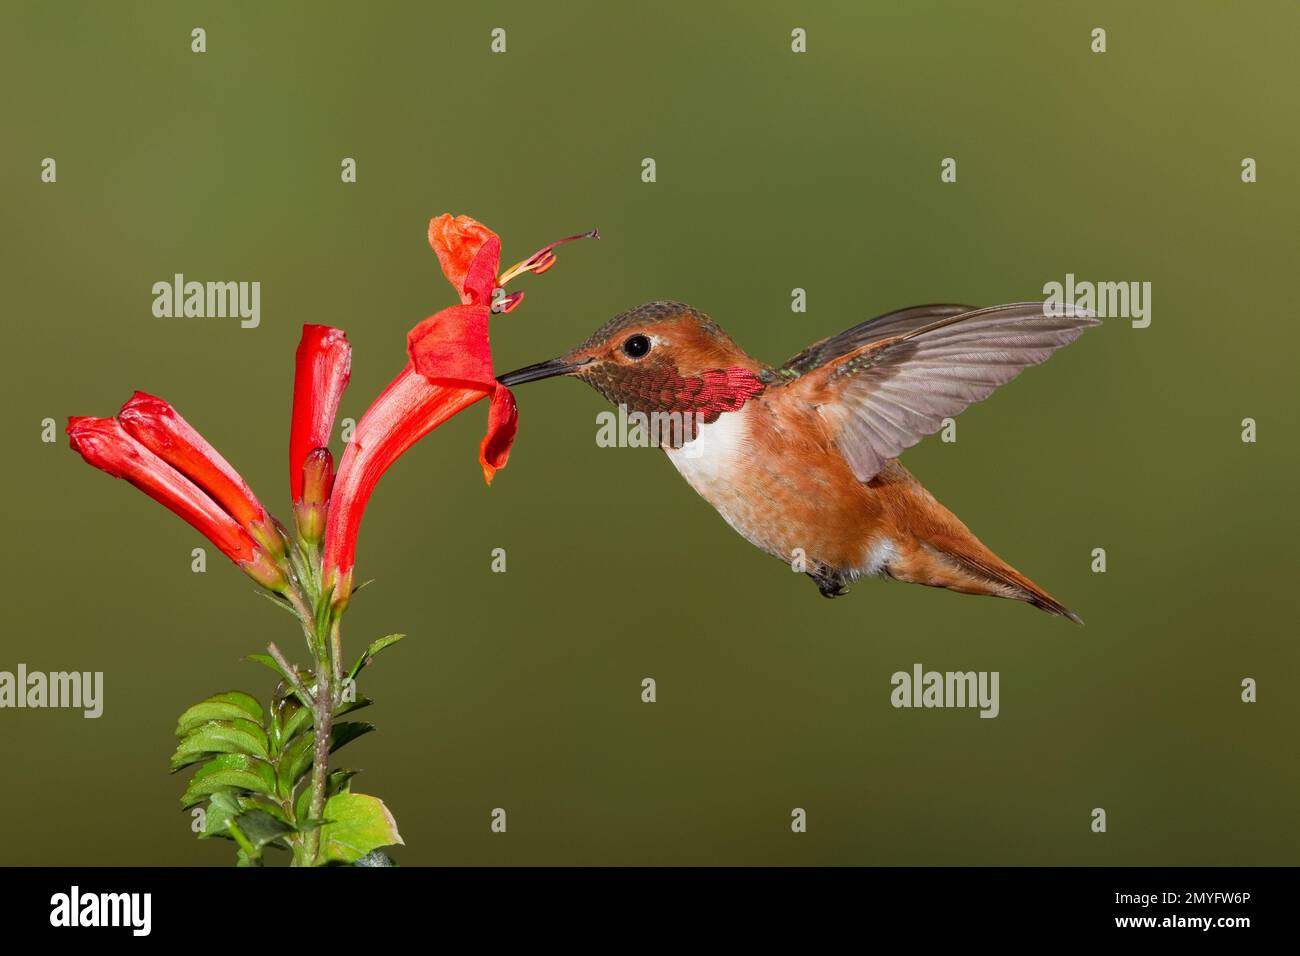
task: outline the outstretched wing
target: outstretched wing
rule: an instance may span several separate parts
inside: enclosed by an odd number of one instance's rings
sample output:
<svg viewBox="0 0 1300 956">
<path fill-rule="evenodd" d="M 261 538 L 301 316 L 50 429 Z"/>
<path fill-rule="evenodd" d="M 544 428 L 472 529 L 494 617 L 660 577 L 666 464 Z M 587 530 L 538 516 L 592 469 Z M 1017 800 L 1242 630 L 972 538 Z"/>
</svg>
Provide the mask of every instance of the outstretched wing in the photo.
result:
<svg viewBox="0 0 1300 956">
<path fill-rule="evenodd" d="M 929 304 L 910 307 L 881 315 L 861 323 L 843 332 L 812 344 L 783 364 L 779 370 L 790 378 L 812 371 L 827 362 L 870 343 L 893 337 L 929 324 L 941 319 L 974 311 L 975 306 L 954 304 Z"/>
<path fill-rule="evenodd" d="M 893 458 L 939 428 L 944 418 L 956 415 L 1018 375 L 1024 368 L 1044 362 L 1053 352 L 1075 340 L 1086 328 L 1099 323 L 1090 314 L 1067 307 L 1063 315 L 1045 315 L 1043 302 L 1004 305 L 950 315 L 909 326 L 899 312 L 881 318 L 879 328 L 890 330 L 884 337 L 869 333 L 866 343 L 809 368 L 787 386 L 815 407 L 858 480 L 869 481 Z M 834 338 L 806 350 L 813 356 Z"/>
</svg>

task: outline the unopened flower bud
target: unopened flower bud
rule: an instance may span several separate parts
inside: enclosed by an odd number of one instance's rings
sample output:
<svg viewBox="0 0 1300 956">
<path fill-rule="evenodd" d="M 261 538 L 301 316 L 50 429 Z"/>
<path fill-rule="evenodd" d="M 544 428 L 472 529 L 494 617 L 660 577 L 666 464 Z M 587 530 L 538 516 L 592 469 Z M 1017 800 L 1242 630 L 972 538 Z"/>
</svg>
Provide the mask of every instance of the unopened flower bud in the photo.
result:
<svg viewBox="0 0 1300 956">
<path fill-rule="evenodd" d="M 309 453 L 304 462 L 302 478 L 302 498 L 294 502 L 295 518 L 300 538 L 305 542 L 312 545 L 318 544 L 324 533 L 328 504 L 333 482 L 333 460 L 328 448 L 318 447 Z"/>
</svg>

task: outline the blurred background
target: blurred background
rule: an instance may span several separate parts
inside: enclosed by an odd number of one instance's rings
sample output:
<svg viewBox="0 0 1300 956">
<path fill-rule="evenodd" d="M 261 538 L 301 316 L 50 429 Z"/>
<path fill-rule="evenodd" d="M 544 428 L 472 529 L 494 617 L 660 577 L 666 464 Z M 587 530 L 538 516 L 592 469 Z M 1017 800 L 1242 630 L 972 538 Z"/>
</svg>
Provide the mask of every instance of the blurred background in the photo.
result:
<svg viewBox="0 0 1300 956">
<path fill-rule="evenodd" d="M 1049 280 L 1151 281 L 1151 327 L 1114 319 L 959 418 L 956 444 L 927 438 L 903 462 L 995 551 L 1084 616 L 1086 629 L 1018 605 L 869 580 L 837 602 L 738 538 L 654 449 L 597 448 L 598 395 L 572 380 L 521 386 L 522 427 L 509 467 L 486 489 L 476 459 L 487 407 L 476 406 L 416 447 L 381 481 L 362 528 L 357 575 L 375 579 L 344 620 L 349 651 L 389 631 L 410 634 L 362 675 L 378 730 L 341 755 L 394 811 L 407 844 L 393 853 L 402 864 L 1283 864 L 1297 861 L 1296 434 L 1295 352 L 1297 7 L 1286 3 L 1139 5 L 769 3 L 211 4 L 11 5 L 0 38 L 0 78 L 9 91 L 1 165 L 6 335 L 4 389 L 5 614 L 0 669 L 104 671 L 105 712 L 0 710 L 0 864 L 230 864 L 231 844 L 195 841 L 167 765 L 176 714 L 205 695 L 236 687 L 267 697 L 270 675 L 240 658 L 274 640 L 304 658 L 296 633 L 212 547 L 205 575 L 189 568 L 199 535 L 128 486 L 89 469 L 65 445 L 66 415 L 112 414 L 136 387 L 166 397 L 240 469 L 272 512 L 290 518 L 285 471 L 294 348 L 304 321 L 345 327 L 354 347 L 352 382 L 339 415 L 356 419 L 402 365 L 406 329 L 455 300 L 424 237 L 430 216 L 468 212 L 502 234 L 506 264 L 561 236 L 599 225 L 603 240 L 565 248 L 551 273 L 519 282 L 528 300 L 493 326 L 498 371 L 554 356 L 618 311 L 654 298 L 678 298 L 709 312 L 755 355 L 772 363 L 874 314 L 925 301 L 992 303 L 1038 298 Z M 920 662 L 929 670 L 999 670 L 1002 714 L 891 708 L 890 675 Z M 189 279 L 261 282 L 261 323 L 153 317 L 151 285 L 181 272 Z M 492 808 L 508 810 L 508 834 L 489 832 Z M 1240 181 L 1242 158 L 1258 160 L 1258 184 Z M 940 183 L 942 158 L 958 160 L 958 182 Z M 1244 677 L 1258 680 L 1258 704 L 1239 700 Z M 57 159 L 57 184 L 40 182 L 42 158 Z M 808 811 L 807 834 L 790 832 L 792 808 Z M 1107 53 L 1090 52 L 1092 28 L 1107 29 Z M 40 441 L 42 419 L 58 420 L 58 443 Z M 343 158 L 356 158 L 357 183 L 339 182 Z M 640 702 L 642 678 L 657 680 L 658 702 Z M 1108 833 L 1090 832 L 1094 807 L 1106 808 Z M 492 549 L 506 548 L 508 572 L 491 573 Z M 793 288 L 807 289 L 807 313 L 790 311 Z M 1258 421 L 1258 442 L 1240 441 L 1244 417 Z M 207 53 L 190 52 L 193 28 L 206 29 Z M 793 28 L 807 30 L 807 53 L 791 53 Z M 1106 549 L 1107 573 L 1090 572 L 1093 548 Z M 657 182 L 641 182 L 643 158 L 656 160 Z"/>
</svg>

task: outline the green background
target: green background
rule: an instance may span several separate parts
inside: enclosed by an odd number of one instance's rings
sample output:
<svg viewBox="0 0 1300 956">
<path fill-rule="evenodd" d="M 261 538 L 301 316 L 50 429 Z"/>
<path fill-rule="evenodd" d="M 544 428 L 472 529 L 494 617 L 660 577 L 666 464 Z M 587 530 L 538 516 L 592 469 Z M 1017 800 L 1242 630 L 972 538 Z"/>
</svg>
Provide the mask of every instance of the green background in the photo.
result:
<svg viewBox="0 0 1300 956">
<path fill-rule="evenodd" d="M 401 863 L 1250 864 L 1298 862 L 1297 680 L 1295 300 L 1298 10 L 1293 3 L 893 4 L 595 4 L 10 4 L 0 40 L 0 79 L 6 91 L 3 182 L 5 610 L 0 669 L 105 671 L 105 713 L 0 710 L 0 863 L 230 864 L 230 843 L 194 841 L 167 766 L 174 716 L 203 695 L 238 686 L 267 696 L 269 674 L 238 659 L 274 639 L 304 658 L 293 628 L 211 547 L 206 575 L 189 570 L 198 533 L 70 454 L 61 431 L 67 414 L 112 414 L 136 387 L 168 398 L 241 470 L 271 510 L 288 519 L 285 466 L 294 346 L 304 321 L 343 326 L 354 345 L 353 379 L 340 415 L 356 418 L 402 364 L 405 330 L 454 299 L 424 238 L 427 219 L 443 211 L 473 214 L 502 235 L 508 263 L 559 236 L 599 225 L 604 240 L 566 248 L 552 273 L 520 282 L 528 301 L 493 327 L 498 370 L 551 357 L 619 311 L 654 298 L 680 298 L 708 312 L 756 355 L 772 363 L 878 312 L 924 301 L 1023 301 L 1071 271 L 1081 279 L 1152 281 L 1152 326 L 1113 320 L 960 417 L 955 445 L 930 438 L 904 455 L 905 464 L 994 550 L 1083 615 L 1084 630 L 1021 605 L 871 581 L 836 602 L 736 537 L 655 450 L 596 447 L 597 394 L 567 380 L 521 387 L 522 428 L 509 468 L 486 490 L 475 458 L 486 409 L 477 405 L 415 448 L 382 480 L 362 528 L 357 574 L 375 580 L 344 621 L 348 648 L 393 630 L 411 635 L 363 675 L 380 731 L 344 753 L 359 790 L 384 797 L 407 839 Z M 1001 715 L 891 709 L 889 676 L 913 665 L 1001 672 Z M 261 281 L 262 324 L 153 318 L 151 285 L 178 272 L 192 279 Z M 489 833 L 491 808 L 508 809 L 508 834 Z M 939 183 L 940 159 L 958 159 L 958 183 Z M 1239 701 L 1242 677 L 1259 681 L 1259 703 Z M 1092 27 L 1107 28 L 1109 52 L 1089 52 Z M 358 159 L 359 182 L 340 183 L 342 157 Z M 490 29 L 508 30 L 508 53 L 489 52 Z M 808 810 L 808 833 L 790 833 L 791 808 Z M 1239 181 L 1244 156 L 1259 161 L 1258 184 Z M 207 29 L 208 53 L 189 52 L 192 27 Z M 790 312 L 792 288 L 808 289 L 808 313 Z M 58 183 L 38 181 L 45 156 L 58 160 Z M 1091 833 L 1091 808 L 1107 809 L 1108 833 Z M 658 680 L 658 703 L 639 701 L 644 676 Z M 808 53 L 790 52 L 793 27 L 808 30 Z M 1258 443 L 1240 441 L 1243 417 L 1259 421 Z M 39 440 L 45 417 L 59 421 L 58 444 Z M 1108 572 L 1089 572 L 1094 547 L 1107 549 Z M 656 158 L 658 182 L 641 182 L 642 158 Z M 508 573 L 490 572 L 495 547 L 507 549 Z"/>
</svg>

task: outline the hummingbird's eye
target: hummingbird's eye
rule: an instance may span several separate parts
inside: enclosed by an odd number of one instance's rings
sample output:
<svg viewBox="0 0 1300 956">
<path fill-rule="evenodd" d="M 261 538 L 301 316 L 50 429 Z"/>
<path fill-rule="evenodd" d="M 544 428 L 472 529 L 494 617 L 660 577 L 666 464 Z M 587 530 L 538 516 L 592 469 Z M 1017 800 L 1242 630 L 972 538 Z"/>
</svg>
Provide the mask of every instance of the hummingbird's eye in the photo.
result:
<svg viewBox="0 0 1300 956">
<path fill-rule="evenodd" d="M 626 355 L 635 359 L 640 358 L 647 354 L 651 347 L 651 343 L 648 337 L 642 334 L 638 334 L 630 337 L 624 342 L 622 348 Z"/>
</svg>

